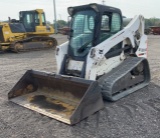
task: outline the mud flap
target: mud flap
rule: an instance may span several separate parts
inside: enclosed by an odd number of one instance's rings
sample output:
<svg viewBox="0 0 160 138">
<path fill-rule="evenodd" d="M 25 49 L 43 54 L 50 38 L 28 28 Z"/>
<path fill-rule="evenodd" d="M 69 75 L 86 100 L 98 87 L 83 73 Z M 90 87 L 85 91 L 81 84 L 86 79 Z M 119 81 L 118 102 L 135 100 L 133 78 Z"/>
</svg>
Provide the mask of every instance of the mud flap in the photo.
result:
<svg viewBox="0 0 160 138">
<path fill-rule="evenodd" d="M 71 125 L 75 124 L 94 113 L 104 107 L 104 103 L 103 102 L 101 93 L 100 88 L 97 81 L 85 80 L 81 78 L 71 77 L 54 74 L 43 72 L 36 71 L 32 70 L 28 70 L 24 75 L 18 82 L 14 87 L 8 94 L 8 96 L 9 100 L 20 105 L 50 117 L 63 122 Z"/>
</svg>

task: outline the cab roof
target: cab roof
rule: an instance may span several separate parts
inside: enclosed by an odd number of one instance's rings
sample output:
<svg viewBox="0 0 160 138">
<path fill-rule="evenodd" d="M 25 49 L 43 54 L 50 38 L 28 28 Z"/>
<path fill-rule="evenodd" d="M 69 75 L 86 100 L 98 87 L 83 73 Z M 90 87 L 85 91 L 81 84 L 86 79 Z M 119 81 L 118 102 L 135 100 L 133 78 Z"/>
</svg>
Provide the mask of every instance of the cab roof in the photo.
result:
<svg viewBox="0 0 160 138">
<path fill-rule="evenodd" d="M 121 14 L 121 10 L 120 9 L 108 6 L 95 3 L 90 3 L 92 4 L 83 5 L 79 6 L 71 7 L 68 8 L 68 12 L 71 16 L 78 11 L 90 9 L 94 10 L 94 11 L 102 13 L 107 12 L 115 12 Z"/>
</svg>

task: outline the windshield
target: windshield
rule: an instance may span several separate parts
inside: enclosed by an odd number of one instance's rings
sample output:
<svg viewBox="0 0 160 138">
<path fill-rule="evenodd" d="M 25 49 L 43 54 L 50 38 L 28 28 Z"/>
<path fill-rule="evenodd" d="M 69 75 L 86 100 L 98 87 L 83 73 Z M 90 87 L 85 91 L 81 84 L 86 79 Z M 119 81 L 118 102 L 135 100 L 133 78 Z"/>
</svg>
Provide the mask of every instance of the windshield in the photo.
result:
<svg viewBox="0 0 160 138">
<path fill-rule="evenodd" d="M 28 13 L 30 12 L 23 14 L 23 21 L 22 21 L 25 27 L 25 28 L 29 29 L 33 29 L 35 27 L 33 26 L 34 22 L 33 13 Z"/>
<path fill-rule="evenodd" d="M 72 27 L 72 34 L 71 38 L 70 45 L 71 54 L 75 57 L 85 57 L 87 54 L 89 50 L 93 45 L 92 43 L 93 39 L 95 24 L 95 19 L 96 13 L 92 10 L 88 10 L 84 11 L 81 11 L 76 13 L 73 18 Z"/>
<path fill-rule="evenodd" d="M 42 24 L 44 25 L 46 22 L 45 18 L 45 14 L 44 13 L 40 14 L 39 13 L 35 13 L 35 23 L 38 25 L 40 25 L 40 15 L 42 18 Z"/>
</svg>

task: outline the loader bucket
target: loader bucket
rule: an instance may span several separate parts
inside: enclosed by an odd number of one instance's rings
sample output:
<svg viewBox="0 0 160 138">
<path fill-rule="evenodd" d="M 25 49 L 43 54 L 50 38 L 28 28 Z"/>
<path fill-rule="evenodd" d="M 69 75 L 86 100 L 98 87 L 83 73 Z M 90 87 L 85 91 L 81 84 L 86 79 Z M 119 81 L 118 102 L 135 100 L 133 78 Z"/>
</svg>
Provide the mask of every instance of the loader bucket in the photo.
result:
<svg viewBox="0 0 160 138">
<path fill-rule="evenodd" d="M 14 87 L 8 94 L 8 96 L 9 100 L 20 105 L 50 117 L 71 125 L 75 124 L 99 110 L 103 108 L 104 106 L 99 86 L 97 81 L 86 80 L 81 78 L 71 77 L 48 73 L 31 70 L 28 70 L 24 75 L 18 82 Z"/>
</svg>

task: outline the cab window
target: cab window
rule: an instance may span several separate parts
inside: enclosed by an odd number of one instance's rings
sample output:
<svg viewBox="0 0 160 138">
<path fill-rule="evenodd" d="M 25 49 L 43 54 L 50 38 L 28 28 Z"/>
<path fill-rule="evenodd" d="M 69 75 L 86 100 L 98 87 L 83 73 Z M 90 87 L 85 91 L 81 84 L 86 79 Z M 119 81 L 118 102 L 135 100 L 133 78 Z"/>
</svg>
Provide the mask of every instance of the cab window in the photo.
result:
<svg viewBox="0 0 160 138">
<path fill-rule="evenodd" d="M 121 19 L 119 14 L 115 13 L 113 13 L 112 16 L 111 27 L 111 31 L 112 33 L 116 33 L 116 32 L 120 31 L 121 27 Z"/>
<path fill-rule="evenodd" d="M 101 25 L 100 32 L 99 43 L 100 43 L 109 38 L 115 34 L 119 31 L 121 30 L 121 16 L 117 13 L 111 13 L 107 12 L 109 13 L 104 13 L 102 16 L 101 21 Z"/>
</svg>

